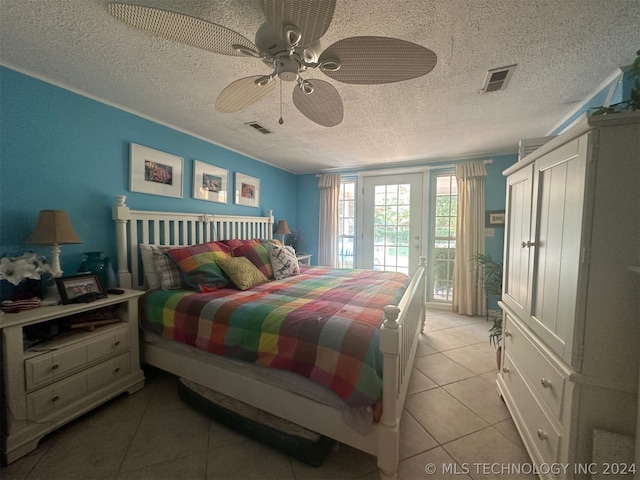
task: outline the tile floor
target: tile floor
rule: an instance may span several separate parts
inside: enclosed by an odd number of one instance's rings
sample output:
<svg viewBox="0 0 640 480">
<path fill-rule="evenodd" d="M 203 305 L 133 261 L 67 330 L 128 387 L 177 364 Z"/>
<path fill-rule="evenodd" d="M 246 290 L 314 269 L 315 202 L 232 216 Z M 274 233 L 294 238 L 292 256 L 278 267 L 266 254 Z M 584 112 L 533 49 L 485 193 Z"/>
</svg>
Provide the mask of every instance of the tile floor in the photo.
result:
<svg viewBox="0 0 640 480">
<path fill-rule="evenodd" d="M 147 386 L 135 395 L 118 397 L 44 438 L 36 451 L 0 470 L 0 478 L 20 480 L 51 479 L 62 480 L 191 479 L 367 479 L 379 478 L 374 457 L 345 446 L 334 449 L 320 467 L 311 467 L 225 428 L 184 404 L 177 396 L 177 379 L 156 369 L 146 369 Z M 459 316 L 443 311 L 428 311 L 425 333 L 421 338 L 401 426 L 401 460 L 397 477 L 404 480 L 453 478 L 457 479 L 528 478 L 522 475 L 512 476 L 497 473 L 496 466 L 530 464 L 529 459 L 507 410 L 497 393 L 495 351 L 488 343 L 489 324 L 484 319 Z M 429 464 L 435 465 L 436 471 L 430 476 L 424 469 Z"/>
</svg>

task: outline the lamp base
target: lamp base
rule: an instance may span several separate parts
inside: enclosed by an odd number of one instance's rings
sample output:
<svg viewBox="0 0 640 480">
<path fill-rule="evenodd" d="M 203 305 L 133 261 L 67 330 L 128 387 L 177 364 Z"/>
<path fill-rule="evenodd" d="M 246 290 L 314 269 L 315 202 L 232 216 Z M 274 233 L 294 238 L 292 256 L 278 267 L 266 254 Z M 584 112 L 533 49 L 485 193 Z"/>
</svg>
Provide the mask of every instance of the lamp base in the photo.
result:
<svg viewBox="0 0 640 480">
<path fill-rule="evenodd" d="M 61 298 L 54 278 L 52 277 L 49 281 L 47 287 L 47 291 L 45 297 L 41 299 L 40 306 L 55 306 L 61 304 Z M 60 276 L 63 275 L 61 271 Z"/>
</svg>

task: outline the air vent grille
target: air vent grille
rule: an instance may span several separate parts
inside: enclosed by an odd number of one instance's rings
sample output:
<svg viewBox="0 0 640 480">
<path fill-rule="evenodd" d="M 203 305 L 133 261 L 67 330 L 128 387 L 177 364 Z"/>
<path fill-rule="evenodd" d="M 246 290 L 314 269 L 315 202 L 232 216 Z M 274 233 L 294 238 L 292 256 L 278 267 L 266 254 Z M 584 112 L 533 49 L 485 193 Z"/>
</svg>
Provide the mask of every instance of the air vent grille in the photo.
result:
<svg viewBox="0 0 640 480">
<path fill-rule="evenodd" d="M 505 89 L 517 65 L 514 65 L 488 70 L 481 92 L 481 94 L 485 94 L 489 92 L 493 92 Z"/>
<path fill-rule="evenodd" d="M 274 133 L 260 124 L 256 121 L 252 121 L 254 122 L 249 122 L 245 124 L 249 126 L 264 134 L 267 134 Z"/>
</svg>

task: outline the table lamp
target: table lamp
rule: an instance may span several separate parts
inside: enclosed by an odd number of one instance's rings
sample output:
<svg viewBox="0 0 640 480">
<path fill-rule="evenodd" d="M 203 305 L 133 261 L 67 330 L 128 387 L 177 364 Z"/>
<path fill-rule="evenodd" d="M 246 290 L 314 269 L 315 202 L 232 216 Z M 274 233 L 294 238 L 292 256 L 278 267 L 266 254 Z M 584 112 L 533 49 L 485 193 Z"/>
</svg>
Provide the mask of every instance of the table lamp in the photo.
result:
<svg viewBox="0 0 640 480">
<path fill-rule="evenodd" d="M 286 234 L 290 234 L 292 233 L 288 226 L 288 224 L 286 220 L 280 220 L 274 233 L 278 235 L 282 235 L 282 243 L 284 246 L 284 238 Z"/>
<path fill-rule="evenodd" d="M 60 245 L 67 244 L 78 244 L 82 242 L 72 225 L 66 211 L 62 210 L 41 210 L 35 227 L 27 241 L 30 244 L 47 245 L 51 246 L 51 261 L 52 277 L 56 278 L 62 276 L 63 272 L 60 265 Z"/>
</svg>

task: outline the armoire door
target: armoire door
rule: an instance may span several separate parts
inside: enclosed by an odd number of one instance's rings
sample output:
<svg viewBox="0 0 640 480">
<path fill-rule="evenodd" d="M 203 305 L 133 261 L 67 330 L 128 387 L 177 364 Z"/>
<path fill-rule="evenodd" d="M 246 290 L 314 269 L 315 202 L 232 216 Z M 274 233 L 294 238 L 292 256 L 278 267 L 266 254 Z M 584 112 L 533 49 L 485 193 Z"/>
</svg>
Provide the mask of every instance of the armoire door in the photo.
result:
<svg viewBox="0 0 640 480">
<path fill-rule="evenodd" d="M 533 174 L 533 164 L 514 173 L 507 178 L 506 213 L 505 249 L 503 283 L 503 294 L 502 299 L 521 319 L 527 315 L 529 294 L 529 258 L 531 247 L 531 205 Z"/>
<path fill-rule="evenodd" d="M 521 317 L 539 337 L 561 357 L 570 362 L 576 311 L 581 256 L 585 183 L 588 135 L 583 135 L 548 154 L 536 163 L 533 189 L 532 218 L 533 237 L 530 249 L 530 305 L 528 314 Z"/>
</svg>

